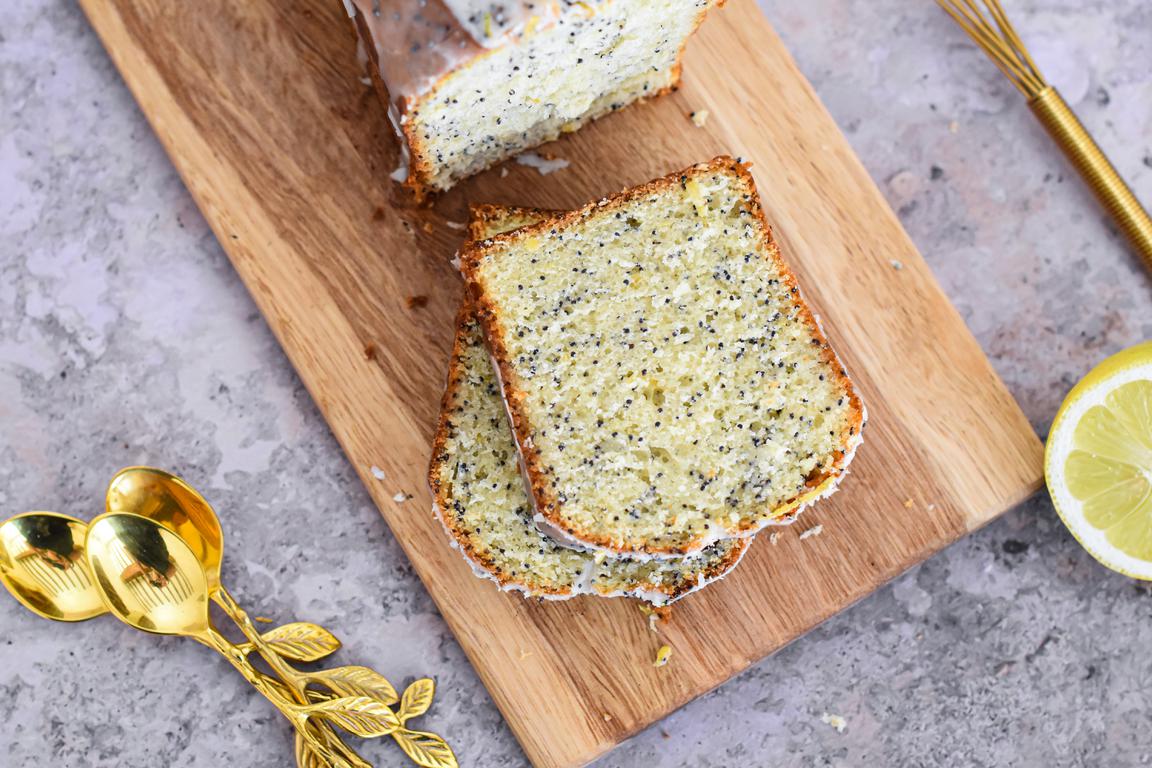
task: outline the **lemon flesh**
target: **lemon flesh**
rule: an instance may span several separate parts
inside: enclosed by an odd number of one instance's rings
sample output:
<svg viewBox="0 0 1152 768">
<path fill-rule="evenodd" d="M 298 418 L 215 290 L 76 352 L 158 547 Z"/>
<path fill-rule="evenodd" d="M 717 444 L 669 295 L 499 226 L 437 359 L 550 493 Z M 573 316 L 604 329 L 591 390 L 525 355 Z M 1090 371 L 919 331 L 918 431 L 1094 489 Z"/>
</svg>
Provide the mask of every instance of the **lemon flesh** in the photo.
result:
<svg viewBox="0 0 1152 768">
<path fill-rule="evenodd" d="M 1152 343 L 1145 343 L 1107 359 L 1074 388 L 1060 409 L 1049 437 L 1045 469 L 1056 510 L 1071 531 L 1093 556 L 1108 567 L 1137 578 L 1152 579 Z"/>
</svg>

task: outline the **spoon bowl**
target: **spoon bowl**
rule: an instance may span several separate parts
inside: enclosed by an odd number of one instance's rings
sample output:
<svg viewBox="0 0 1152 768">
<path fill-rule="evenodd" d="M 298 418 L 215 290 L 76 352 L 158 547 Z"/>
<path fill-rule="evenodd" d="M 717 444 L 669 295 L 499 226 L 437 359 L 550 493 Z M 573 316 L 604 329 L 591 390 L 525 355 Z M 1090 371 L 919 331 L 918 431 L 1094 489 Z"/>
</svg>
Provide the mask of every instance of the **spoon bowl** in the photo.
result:
<svg viewBox="0 0 1152 768">
<path fill-rule="evenodd" d="M 207 577 L 196 555 L 181 537 L 150 519 L 139 515 L 121 513 L 101 515 L 88 526 L 87 555 L 95 580 L 112 614 L 132 627 L 153 633 L 207 638 L 211 632 L 209 614 Z"/>
<path fill-rule="evenodd" d="M 203 568 L 210 592 L 219 588 L 223 548 L 223 532 L 218 518 L 212 507 L 202 495 L 176 475 L 152 467 L 129 467 L 118 472 L 110 483 L 106 496 L 106 511 L 110 514 L 132 514 L 147 518 L 176 533 L 190 547 Z"/>
<path fill-rule="evenodd" d="M 86 524 L 76 518 L 52 512 L 30 512 L 10 518 L 0 526 L 0 581 L 19 602 L 41 617 L 53 620 L 72 622 L 87 620 L 104 613 L 106 609 L 94 584 L 85 555 Z"/>
</svg>

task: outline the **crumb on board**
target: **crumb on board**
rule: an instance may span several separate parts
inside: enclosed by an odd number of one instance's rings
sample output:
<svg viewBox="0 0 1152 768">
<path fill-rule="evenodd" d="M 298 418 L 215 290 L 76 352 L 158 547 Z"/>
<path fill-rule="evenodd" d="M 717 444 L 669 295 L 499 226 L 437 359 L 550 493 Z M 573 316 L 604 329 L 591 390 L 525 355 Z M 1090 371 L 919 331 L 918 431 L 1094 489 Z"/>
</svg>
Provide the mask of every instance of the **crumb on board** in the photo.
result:
<svg viewBox="0 0 1152 768">
<path fill-rule="evenodd" d="M 509 175 L 509 171 L 507 167 L 503 167 L 500 174 L 501 178 L 505 178 Z"/>
<path fill-rule="evenodd" d="M 371 218 L 375 221 L 381 221 L 385 218 L 386 214 L 385 209 L 381 206 L 377 206 L 374 210 Z"/>
<path fill-rule="evenodd" d="M 570 161 L 563 159 L 541 154 L 534 152 L 528 152 L 517 156 L 515 159 L 518 164 L 535 168 L 540 175 L 547 175 L 559 170 L 566 168 L 570 165 Z"/>
<path fill-rule="evenodd" d="M 445 225 L 452 230 L 461 231 L 467 229 L 467 224 L 463 222 L 452 221 L 448 220 L 449 221 L 445 221 Z"/>
<path fill-rule="evenodd" d="M 641 613 L 647 617 L 648 627 L 651 632 L 658 633 L 656 626 L 661 617 L 657 609 L 648 603 L 640 601 L 639 606 Z"/>
<path fill-rule="evenodd" d="M 932 512 L 936 510 L 937 506 L 935 503 L 929 503 L 926 508 L 928 512 Z"/>
<path fill-rule="evenodd" d="M 376 357 L 377 349 L 375 345 L 371 343 L 365 345 L 363 352 L 364 356 L 367 361 L 373 361 Z"/>
<path fill-rule="evenodd" d="M 701 128 L 705 126 L 710 116 L 709 110 L 697 110 L 689 113 L 689 118 L 695 126 Z"/>
<path fill-rule="evenodd" d="M 824 712 L 821 716 L 821 721 L 832 727 L 839 733 L 843 733 L 847 726 L 847 722 L 845 718 L 839 715 Z"/>
<path fill-rule="evenodd" d="M 668 620 L 671 615 L 672 605 L 655 606 L 645 602 L 639 602 L 638 604 L 642 614 L 647 617 L 649 630 L 658 634 L 657 624 Z"/>
<path fill-rule="evenodd" d="M 909 498 L 904 501 L 903 506 L 907 509 L 911 509 L 914 503 L 912 498 Z"/>
<path fill-rule="evenodd" d="M 521 661 L 533 655 L 533 652 L 525 650 L 522 650 L 520 653 L 519 658 Z"/>
<path fill-rule="evenodd" d="M 667 665 L 672 654 L 672 648 L 668 645 L 662 645 L 656 653 L 653 665 L 655 667 L 662 667 Z"/>
<path fill-rule="evenodd" d="M 799 539 L 801 540 L 820 535 L 823 531 L 823 524 L 818 524 L 804 531 L 799 535 Z"/>
<path fill-rule="evenodd" d="M 426 221 L 421 225 L 424 232 L 429 234 L 433 232 L 433 227 L 431 221 Z"/>
<path fill-rule="evenodd" d="M 605 722 L 610 722 L 614 719 L 613 718 L 610 714 L 606 713 L 604 713 L 602 717 Z"/>
<path fill-rule="evenodd" d="M 412 498 L 412 496 L 403 492 L 398 492 L 393 496 L 393 500 L 397 503 L 403 503 Z"/>
<path fill-rule="evenodd" d="M 894 259 L 893 258 L 890 262 L 892 268 L 897 271 L 902 270 L 904 265 L 901 261 Z"/>
<path fill-rule="evenodd" d="M 778 543 L 780 536 L 780 532 L 774 532 L 769 535 L 769 540 L 770 544 L 774 546 Z"/>
<path fill-rule="evenodd" d="M 949 123 L 948 129 L 950 133 L 954 134 L 958 133 L 959 129 L 959 123 L 954 120 Z"/>
<path fill-rule="evenodd" d="M 259 623 L 269 624 L 274 623 L 273 619 L 267 617 L 259 616 L 253 616 L 254 620 Z"/>
<path fill-rule="evenodd" d="M 406 305 L 409 309 L 421 308 L 427 306 L 429 300 L 426 295 L 415 295 L 406 297 L 405 301 Z"/>
<path fill-rule="evenodd" d="M 386 475 L 384 471 L 379 467 L 373 464 L 370 469 L 371 474 L 376 480 L 381 481 L 385 480 Z"/>
</svg>

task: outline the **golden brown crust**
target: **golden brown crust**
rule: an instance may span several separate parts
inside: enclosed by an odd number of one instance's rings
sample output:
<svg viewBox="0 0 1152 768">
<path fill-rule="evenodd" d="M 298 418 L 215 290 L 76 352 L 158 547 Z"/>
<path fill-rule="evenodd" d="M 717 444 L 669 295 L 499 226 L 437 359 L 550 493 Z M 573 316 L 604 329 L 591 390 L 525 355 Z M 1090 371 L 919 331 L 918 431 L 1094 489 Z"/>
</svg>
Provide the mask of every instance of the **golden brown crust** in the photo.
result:
<svg viewBox="0 0 1152 768">
<path fill-rule="evenodd" d="M 533 219 L 538 220 L 555 216 L 563 212 L 558 210 L 529 207 L 488 204 L 470 204 L 469 209 L 469 219 L 467 227 L 467 239 L 465 246 L 485 238 L 485 235 L 493 229 L 493 222 L 510 218 Z"/>
<path fill-rule="evenodd" d="M 496 307 L 484 284 L 479 268 L 482 260 L 500 246 L 539 234 L 557 232 L 576 225 L 589 215 L 614 210 L 627 203 L 680 183 L 690 175 L 703 175 L 725 171 L 733 172 L 746 184 L 750 205 L 760 226 L 763 250 L 790 289 L 794 305 L 800 312 L 814 341 L 818 341 L 823 359 L 833 367 L 835 376 L 849 401 L 851 413 L 849 424 L 841 435 L 841 447 L 829 467 L 806 482 L 807 491 L 778 506 L 762 518 L 746 521 L 727 531 L 734 537 L 751 535 L 800 504 L 816 489 L 841 476 L 864 423 L 864 409 L 852 383 L 807 304 L 802 300 L 795 276 L 783 259 L 774 240 L 751 174 L 742 162 L 723 154 L 708 162 L 679 171 L 589 204 L 578 210 L 555 215 L 544 221 L 465 246 L 460 255 L 461 269 L 467 281 L 501 380 L 513 430 L 538 513 L 569 536 L 593 546 L 622 554 L 636 553 L 660 556 L 682 556 L 700 551 L 708 542 L 703 533 L 689 539 L 686 544 L 629 548 L 607 537 L 574 527 L 562 520 L 558 512 L 561 504 L 542 468 L 541 458 L 531 439 L 530 424 L 523 404 L 527 394 L 512 366 L 503 336 L 495 318 Z"/>
<path fill-rule="evenodd" d="M 401 119 L 399 127 L 403 134 L 402 141 L 407 145 L 409 158 L 407 179 L 401 184 L 411 192 L 416 203 L 423 203 L 432 195 L 440 191 L 432 187 L 432 163 L 428 152 L 417 131 L 415 119 L 423 103 L 433 99 L 444 83 L 461 68 L 457 67 L 444 74 L 419 98 L 404 96 L 399 99 L 401 116 L 412 116 L 408 119 Z M 683 56 L 689 40 L 696 32 L 711 8 L 724 6 L 726 0 L 716 0 L 701 8 L 689 33 L 684 37 L 672 66 L 669 85 L 629 103 L 641 103 L 676 90 L 681 78 Z M 354 20 L 361 38 L 370 42 L 365 46 L 372 64 L 370 76 L 379 98 L 386 107 L 391 103 L 389 92 L 380 75 L 378 58 L 370 31 L 357 13 Z M 468 61 L 468 66 L 503 49 L 502 47 L 485 50 Z M 507 45 L 518 45 L 523 36 L 518 36 Z M 475 173 L 479 173 L 498 164 L 504 160 L 493 163 Z"/>
</svg>

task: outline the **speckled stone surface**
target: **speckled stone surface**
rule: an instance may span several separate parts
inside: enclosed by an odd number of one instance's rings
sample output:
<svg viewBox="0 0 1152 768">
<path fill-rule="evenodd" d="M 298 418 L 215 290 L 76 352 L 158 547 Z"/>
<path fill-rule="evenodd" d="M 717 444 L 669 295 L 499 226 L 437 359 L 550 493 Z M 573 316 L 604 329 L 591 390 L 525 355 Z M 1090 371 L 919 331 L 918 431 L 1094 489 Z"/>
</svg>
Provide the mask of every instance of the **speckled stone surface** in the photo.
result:
<svg viewBox="0 0 1152 768">
<path fill-rule="evenodd" d="M 347 646 L 341 658 L 374 664 L 398 682 L 431 671 L 443 691 L 426 724 L 450 737 L 465 766 L 521 766 L 521 752 L 326 428 L 81 13 L 62 0 L 4 0 L 0 37 L 0 512 L 45 508 L 92 516 L 105 482 L 119 466 L 148 462 L 184 473 L 217 504 L 229 536 L 225 580 L 254 615 L 316 620 L 337 629 Z M 1096 565 L 1066 533 L 1046 498 L 1036 498 L 916 569 L 788 648 L 634 739 L 601 761 L 606 766 L 856 765 L 1127 766 L 1151 760 L 1152 591 Z M 928 1 L 775 0 L 765 8 L 1041 436 L 1069 386 L 1105 355 L 1152 335 L 1152 284 L 1034 122 L 1019 97 Z M 144 636 L 108 618 L 73 627 L 46 623 L 0 599 L 0 764 L 7 766 L 283 766 L 291 764 L 289 728 L 223 664 L 193 642 Z M 1152 201 L 1152 5 L 1146 0 L 1018 0 L 1009 4 L 1037 57 L 1147 203 Z M 403 765 L 393 747 L 367 748 L 377 765 Z M 842 734 L 820 720 L 825 712 L 847 719 Z"/>
</svg>

